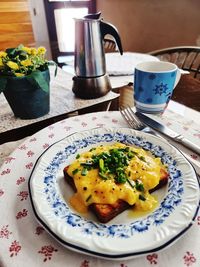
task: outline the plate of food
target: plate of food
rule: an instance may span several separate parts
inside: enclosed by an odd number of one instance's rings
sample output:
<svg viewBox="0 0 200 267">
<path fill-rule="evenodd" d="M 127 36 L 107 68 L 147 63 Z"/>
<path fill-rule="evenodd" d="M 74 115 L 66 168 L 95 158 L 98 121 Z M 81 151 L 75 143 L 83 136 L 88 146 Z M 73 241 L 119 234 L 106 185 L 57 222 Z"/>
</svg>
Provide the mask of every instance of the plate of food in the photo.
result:
<svg viewBox="0 0 200 267">
<path fill-rule="evenodd" d="M 166 248 L 177 240 L 189 229 L 196 217 L 199 205 L 199 186 L 196 174 L 192 166 L 179 151 L 164 140 L 152 135 L 126 128 L 97 128 L 91 130 L 75 133 L 61 140 L 50 147 L 40 156 L 35 165 L 29 180 L 30 197 L 35 216 L 45 229 L 59 242 L 64 246 L 72 250 L 94 256 L 107 259 L 128 259 Z"/>
</svg>

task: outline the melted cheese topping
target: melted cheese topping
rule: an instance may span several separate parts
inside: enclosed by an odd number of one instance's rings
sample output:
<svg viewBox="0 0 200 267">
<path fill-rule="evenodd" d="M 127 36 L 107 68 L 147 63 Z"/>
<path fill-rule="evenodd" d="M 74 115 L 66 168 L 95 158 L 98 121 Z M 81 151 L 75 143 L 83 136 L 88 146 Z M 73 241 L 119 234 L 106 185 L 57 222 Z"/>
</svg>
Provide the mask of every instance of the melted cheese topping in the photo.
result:
<svg viewBox="0 0 200 267">
<path fill-rule="evenodd" d="M 161 175 L 161 169 L 165 169 L 165 167 L 161 162 L 160 158 L 156 158 L 149 152 L 137 147 L 129 146 L 119 143 L 105 146 L 100 146 L 78 155 L 76 160 L 69 166 L 67 171 L 69 176 L 73 178 L 77 191 L 70 201 L 71 205 L 80 212 L 86 212 L 86 207 L 92 203 L 109 204 L 113 204 L 120 199 L 125 201 L 132 205 L 136 204 L 137 210 L 150 211 L 154 205 L 155 207 L 157 201 L 153 196 L 149 194 L 149 190 L 155 187 L 159 183 Z M 99 168 L 89 168 L 84 174 L 84 163 L 91 162 L 93 158 L 103 152 L 107 153 L 114 149 L 128 148 L 134 156 L 129 160 L 123 170 L 128 180 L 128 181 L 121 183 L 117 183 L 113 176 L 110 174 L 108 179 L 103 179 L 99 172 Z M 142 189 L 136 186 L 136 184 L 142 184 Z"/>
</svg>

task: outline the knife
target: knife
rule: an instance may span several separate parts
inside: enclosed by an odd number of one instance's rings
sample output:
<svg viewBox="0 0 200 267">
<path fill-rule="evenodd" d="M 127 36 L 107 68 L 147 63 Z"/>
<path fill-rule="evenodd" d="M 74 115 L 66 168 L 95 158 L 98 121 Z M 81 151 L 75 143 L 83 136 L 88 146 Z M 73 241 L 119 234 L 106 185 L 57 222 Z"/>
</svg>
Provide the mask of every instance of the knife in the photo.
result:
<svg viewBox="0 0 200 267">
<path fill-rule="evenodd" d="M 175 141 L 179 143 L 193 151 L 200 155 L 200 147 L 193 143 L 189 140 L 180 134 L 177 133 L 166 126 L 165 126 L 151 118 L 139 112 L 136 112 L 135 115 L 145 124 L 157 131 L 161 133 Z"/>
</svg>

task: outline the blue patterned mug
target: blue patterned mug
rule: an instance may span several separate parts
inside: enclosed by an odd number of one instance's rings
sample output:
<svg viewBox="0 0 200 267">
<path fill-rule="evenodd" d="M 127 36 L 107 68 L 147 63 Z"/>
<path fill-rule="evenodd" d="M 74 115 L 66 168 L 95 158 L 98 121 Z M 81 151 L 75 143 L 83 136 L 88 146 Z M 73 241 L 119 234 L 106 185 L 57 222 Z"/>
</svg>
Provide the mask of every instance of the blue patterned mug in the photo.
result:
<svg viewBox="0 0 200 267">
<path fill-rule="evenodd" d="M 169 62 L 157 61 L 144 62 L 137 64 L 135 68 L 134 79 L 134 100 L 137 111 L 145 113 L 162 113 L 166 108 L 168 103 L 172 96 L 173 90 L 179 81 L 181 76 L 181 72 L 175 64 Z"/>
</svg>

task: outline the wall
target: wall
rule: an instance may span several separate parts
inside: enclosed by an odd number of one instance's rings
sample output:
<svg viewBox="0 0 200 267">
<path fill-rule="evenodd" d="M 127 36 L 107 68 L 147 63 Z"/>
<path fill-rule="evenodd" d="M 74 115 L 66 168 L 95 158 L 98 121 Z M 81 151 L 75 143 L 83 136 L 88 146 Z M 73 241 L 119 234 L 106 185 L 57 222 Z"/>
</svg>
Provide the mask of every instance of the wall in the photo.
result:
<svg viewBox="0 0 200 267">
<path fill-rule="evenodd" d="M 47 51 L 46 55 L 48 59 L 51 59 L 51 51 L 50 46 L 48 33 L 46 21 L 46 17 L 44 8 L 44 4 L 43 0 L 28 0 L 30 9 L 30 13 L 32 22 L 33 30 L 35 38 L 36 47 L 43 46 L 47 49 Z"/>
<path fill-rule="evenodd" d="M 3 50 L 9 47 L 14 47 L 20 45 L 18 44 L 23 44 L 27 46 L 31 46 L 34 45 L 34 38 L 31 21 L 28 2 L 27 0 L 1 0 L 0 5 L 0 50 Z"/>
<path fill-rule="evenodd" d="M 97 0 L 97 11 L 101 11 L 103 18 L 117 27 L 120 33 L 123 43 L 124 51 L 147 52 L 166 47 L 184 45 L 200 45 L 200 0 Z"/>
</svg>

